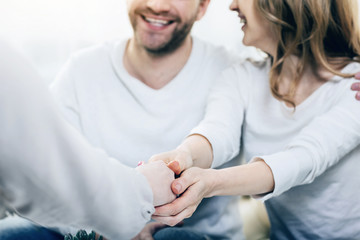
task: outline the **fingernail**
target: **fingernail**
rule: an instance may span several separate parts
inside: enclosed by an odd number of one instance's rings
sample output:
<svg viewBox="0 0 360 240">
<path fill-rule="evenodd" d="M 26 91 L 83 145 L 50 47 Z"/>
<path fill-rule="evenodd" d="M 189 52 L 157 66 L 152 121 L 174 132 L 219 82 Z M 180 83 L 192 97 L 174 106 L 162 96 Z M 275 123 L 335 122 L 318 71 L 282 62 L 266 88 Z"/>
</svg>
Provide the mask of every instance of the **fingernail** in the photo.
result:
<svg viewBox="0 0 360 240">
<path fill-rule="evenodd" d="M 355 74 L 355 78 L 360 79 L 360 72 L 359 72 Z"/>
<path fill-rule="evenodd" d="M 179 162 L 177 161 L 172 161 L 168 164 L 174 166 L 175 167 L 179 167 Z"/>
<path fill-rule="evenodd" d="M 175 184 L 174 188 L 176 189 L 177 193 L 180 193 L 181 191 L 181 185 L 179 184 Z"/>
<path fill-rule="evenodd" d="M 146 163 L 144 161 L 140 161 L 137 165 L 138 166 L 144 165 Z"/>
<path fill-rule="evenodd" d="M 359 91 L 356 95 L 356 99 L 359 100 L 360 100 L 360 93 Z"/>
<path fill-rule="evenodd" d="M 177 174 L 180 174 L 181 170 L 180 169 L 180 165 L 178 161 L 173 161 L 169 163 L 168 166 L 169 168 Z"/>
</svg>

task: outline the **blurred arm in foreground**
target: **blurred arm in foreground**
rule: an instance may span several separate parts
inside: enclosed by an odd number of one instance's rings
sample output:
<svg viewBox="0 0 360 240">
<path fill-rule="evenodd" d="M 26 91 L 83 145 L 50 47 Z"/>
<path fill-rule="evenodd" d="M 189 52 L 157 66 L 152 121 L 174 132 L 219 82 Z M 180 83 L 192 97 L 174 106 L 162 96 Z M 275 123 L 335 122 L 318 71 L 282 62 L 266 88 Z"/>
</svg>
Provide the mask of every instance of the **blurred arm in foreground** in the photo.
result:
<svg viewBox="0 0 360 240">
<path fill-rule="evenodd" d="M 111 239 L 128 239 L 136 235 L 149 220 L 154 211 L 153 204 L 161 204 L 172 201 L 175 197 L 169 188 L 174 177 L 173 173 L 163 164 L 141 166 L 141 170 L 129 168 L 109 158 L 105 153 L 95 149 L 75 130 L 66 122 L 56 108 L 46 86 L 25 60 L 0 41 L 0 139 L 0 196 L 7 206 L 13 209 L 19 214 L 40 224 L 51 227 L 69 226 L 79 228 L 90 228 Z M 158 174 L 150 174 L 155 169 Z"/>
</svg>

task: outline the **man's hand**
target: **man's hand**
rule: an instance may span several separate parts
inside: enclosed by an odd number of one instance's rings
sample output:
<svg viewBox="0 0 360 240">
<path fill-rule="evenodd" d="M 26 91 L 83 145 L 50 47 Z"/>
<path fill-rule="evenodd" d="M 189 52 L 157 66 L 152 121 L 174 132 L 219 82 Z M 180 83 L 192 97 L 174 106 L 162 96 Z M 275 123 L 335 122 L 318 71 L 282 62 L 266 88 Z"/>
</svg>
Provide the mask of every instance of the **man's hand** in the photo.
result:
<svg viewBox="0 0 360 240">
<path fill-rule="evenodd" d="M 183 171 L 193 166 L 193 162 L 192 157 L 190 151 L 188 151 L 184 149 L 179 149 L 179 148 L 174 150 L 154 155 L 149 159 L 149 162 L 163 161 L 176 175 L 178 175 Z"/>
<path fill-rule="evenodd" d="M 214 179 L 212 173 L 213 169 L 204 169 L 193 167 L 186 170 L 181 174 L 180 178 L 176 179 L 171 186 L 174 193 L 177 194 L 182 194 L 181 196 L 171 203 L 156 208 L 156 210 L 152 218 L 155 220 L 168 225 L 173 226 L 175 225 L 184 219 L 190 218 L 204 197 L 209 197 L 212 189 L 212 184 Z"/>
<path fill-rule="evenodd" d="M 356 99 L 360 101 L 360 82 L 356 83 L 352 84 L 352 85 L 351 89 L 358 92 L 356 94 Z M 355 78 L 359 80 L 360 80 L 360 72 L 356 74 L 355 73 Z"/>
<path fill-rule="evenodd" d="M 137 236 L 136 236 L 131 240 L 153 240 L 153 238 L 152 236 L 158 231 L 168 226 L 162 223 L 158 222 L 150 222 L 152 223 L 148 223 Z"/>
<path fill-rule="evenodd" d="M 154 198 L 154 203 L 153 201 L 154 206 L 159 206 L 173 201 L 177 196 L 171 191 L 171 185 L 175 178 L 174 172 L 169 169 L 164 162 L 158 161 L 143 165 L 137 167 L 136 170 L 143 174 L 147 179 L 152 189 Z"/>
</svg>

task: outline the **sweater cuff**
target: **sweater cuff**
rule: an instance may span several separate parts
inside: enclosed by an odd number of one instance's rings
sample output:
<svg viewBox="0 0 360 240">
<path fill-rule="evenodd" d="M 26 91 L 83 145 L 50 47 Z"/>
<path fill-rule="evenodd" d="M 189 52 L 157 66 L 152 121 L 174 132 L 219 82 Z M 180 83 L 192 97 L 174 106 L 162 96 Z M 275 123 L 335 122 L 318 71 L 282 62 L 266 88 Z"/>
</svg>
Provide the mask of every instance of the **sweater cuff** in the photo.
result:
<svg viewBox="0 0 360 240">
<path fill-rule="evenodd" d="M 293 187 L 301 184 L 310 172 L 311 170 L 312 163 L 307 152 L 302 150 L 298 148 L 293 148 L 285 151 L 276 153 L 271 155 L 259 156 L 252 158 L 251 162 L 258 161 L 262 159 L 270 168 L 273 174 L 275 186 L 273 192 L 262 195 L 252 196 L 255 198 L 265 201 L 269 199 L 280 195 L 288 190 Z"/>
<path fill-rule="evenodd" d="M 136 170 L 135 171 L 138 176 L 135 181 L 137 181 L 136 186 L 140 186 L 140 191 L 139 191 L 142 195 L 140 204 L 141 214 L 145 221 L 150 221 L 152 215 L 155 211 L 155 209 L 153 205 L 153 193 L 150 185 L 145 176 Z"/>
<path fill-rule="evenodd" d="M 211 168 L 216 168 L 220 166 L 224 163 L 223 159 L 227 159 L 225 155 L 227 155 L 225 152 L 220 150 L 222 148 L 221 143 L 221 141 L 217 141 L 216 139 L 221 139 L 215 133 L 208 129 L 212 129 L 212 127 L 205 124 L 202 124 L 191 131 L 190 135 L 197 134 L 202 136 L 206 138 L 210 144 L 213 152 L 213 160 L 211 166 Z"/>
</svg>

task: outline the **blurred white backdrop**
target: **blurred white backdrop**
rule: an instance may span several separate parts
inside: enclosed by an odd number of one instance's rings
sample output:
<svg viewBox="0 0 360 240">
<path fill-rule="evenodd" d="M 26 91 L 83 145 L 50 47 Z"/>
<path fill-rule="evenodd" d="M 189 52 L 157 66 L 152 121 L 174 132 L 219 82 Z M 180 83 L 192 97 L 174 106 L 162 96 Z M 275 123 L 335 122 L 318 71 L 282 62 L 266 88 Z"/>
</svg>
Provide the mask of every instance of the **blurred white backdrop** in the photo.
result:
<svg viewBox="0 0 360 240">
<path fill-rule="evenodd" d="M 1 0 L 0 17 L 0 37 L 11 43 L 33 62 L 40 73 L 48 83 L 52 81 L 56 74 L 72 52 L 99 42 L 131 36 L 132 32 L 128 19 L 125 0 L 31 0 Z M 194 35 L 237 52 L 242 55 L 252 55 L 255 50 L 245 50 L 241 42 L 242 38 L 241 25 L 236 13 L 229 11 L 230 0 L 212 0 L 207 13 L 201 21 L 195 24 L 193 31 Z"/>
<path fill-rule="evenodd" d="M 125 0 L 13 0 L 0 0 L 0 38 L 7 40 L 31 60 L 45 80 L 50 83 L 72 52 L 85 47 L 101 42 L 114 39 L 125 38 L 131 36 L 132 32 L 128 19 Z M 211 0 L 208 11 L 204 18 L 195 24 L 193 31 L 194 35 L 218 45 L 223 45 L 227 48 L 244 56 L 250 56 L 259 57 L 258 52 L 252 48 L 244 47 L 241 42 L 243 36 L 239 19 L 236 13 L 230 11 L 229 6 L 232 0 Z"/>
</svg>

